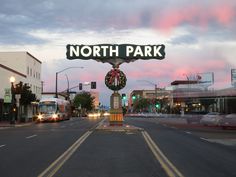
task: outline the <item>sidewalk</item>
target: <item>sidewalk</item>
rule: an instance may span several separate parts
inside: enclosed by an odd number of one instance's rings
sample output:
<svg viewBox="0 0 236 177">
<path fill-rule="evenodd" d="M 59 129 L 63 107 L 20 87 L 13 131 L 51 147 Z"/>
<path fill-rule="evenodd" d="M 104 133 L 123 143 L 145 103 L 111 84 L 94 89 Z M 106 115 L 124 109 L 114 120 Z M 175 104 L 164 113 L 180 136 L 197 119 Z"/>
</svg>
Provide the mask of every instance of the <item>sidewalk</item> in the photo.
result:
<svg viewBox="0 0 236 177">
<path fill-rule="evenodd" d="M 17 123 L 17 122 L 14 124 L 10 124 L 10 122 L 8 121 L 0 121 L 0 130 L 2 128 L 15 127 L 19 127 L 28 126 L 32 124 L 34 122 L 25 122 Z"/>
</svg>

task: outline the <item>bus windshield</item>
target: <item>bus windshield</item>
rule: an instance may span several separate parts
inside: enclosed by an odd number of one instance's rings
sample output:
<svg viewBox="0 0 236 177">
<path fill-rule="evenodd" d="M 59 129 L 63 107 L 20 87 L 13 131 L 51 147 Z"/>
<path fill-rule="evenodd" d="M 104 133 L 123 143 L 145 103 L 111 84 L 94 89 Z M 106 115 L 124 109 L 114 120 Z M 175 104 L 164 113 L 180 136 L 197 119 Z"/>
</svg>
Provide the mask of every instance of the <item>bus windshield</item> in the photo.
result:
<svg viewBox="0 0 236 177">
<path fill-rule="evenodd" d="M 39 111 L 42 115 L 42 113 L 46 113 L 51 114 L 56 112 L 57 111 L 57 107 L 55 103 L 46 104 L 42 103 L 40 104 L 39 105 Z"/>
</svg>

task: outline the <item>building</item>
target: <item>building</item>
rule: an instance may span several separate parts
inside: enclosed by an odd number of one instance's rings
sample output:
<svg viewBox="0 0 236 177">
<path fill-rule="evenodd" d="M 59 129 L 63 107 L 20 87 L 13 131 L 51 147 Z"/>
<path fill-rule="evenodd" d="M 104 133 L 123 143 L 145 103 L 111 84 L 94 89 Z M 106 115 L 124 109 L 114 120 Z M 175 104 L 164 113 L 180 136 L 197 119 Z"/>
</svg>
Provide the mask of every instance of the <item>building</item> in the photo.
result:
<svg viewBox="0 0 236 177">
<path fill-rule="evenodd" d="M 226 114 L 232 113 L 236 113 L 236 89 L 235 87 L 216 90 L 208 89 L 208 85 L 202 84 L 197 81 L 191 80 L 180 80 L 176 81 L 173 81 L 170 86 L 164 89 L 150 90 L 132 90 L 129 101 L 129 108 L 132 113 L 133 104 L 141 98 L 145 98 L 150 100 L 150 105 L 149 112 L 153 112 L 154 104 L 153 100 L 155 99 L 160 105 L 159 111 L 163 113 L 188 114 L 203 114 L 207 112 L 218 112 Z"/>
<path fill-rule="evenodd" d="M 159 88 L 154 89 L 156 90 L 133 90 L 130 95 L 129 98 L 128 104 L 129 112 L 133 112 L 134 110 L 134 103 L 143 98 L 149 100 L 150 104 L 149 109 L 144 111 L 153 112 L 167 112 L 169 109 L 171 101 L 171 91 Z M 156 104 L 160 105 L 160 107 L 158 107 L 157 109 Z M 142 111 L 141 109 L 140 111 Z"/>
<path fill-rule="evenodd" d="M 9 108 L 10 100 L 12 100 L 8 98 L 12 97 L 9 95 L 11 86 L 10 80 L 9 80 L 11 76 L 15 77 L 15 84 L 19 83 L 20 81 L 29 85 L 33 94 L 34 93 L 35 94 L 37 99 L 41 99 L 41 66 L 42 62 L 38 59 L 29 53 L 27 52 L 0 52 L 0 79 L 1 83 L 0 90 L 0 118 L 4 117 L 5 114 L 7 114 Z M 31 114 L 29 110 L 27 113 L 27 117 L 28 117 L 32 116 L 32 112 Z"/>
</svg>

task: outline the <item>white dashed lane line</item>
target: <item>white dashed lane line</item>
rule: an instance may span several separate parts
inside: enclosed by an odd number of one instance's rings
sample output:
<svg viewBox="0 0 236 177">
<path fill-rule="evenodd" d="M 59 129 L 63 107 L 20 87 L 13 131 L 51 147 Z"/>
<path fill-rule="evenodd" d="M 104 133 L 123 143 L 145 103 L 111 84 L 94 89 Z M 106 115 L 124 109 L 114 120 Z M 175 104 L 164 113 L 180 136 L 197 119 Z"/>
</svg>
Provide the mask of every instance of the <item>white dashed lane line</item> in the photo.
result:
<svg viewBox="0 0 236 177">
<path fill-rule="evenodd" d="M 201 137 L 200 138 L 201 140 L 208 141 L 208 139 Z"/>
<path fill-rule="evenodd" d="M 4 147 L 5 145 L 6 147 L 5 143 L 4 145 L 0 145 L 0 148 Z"/>
<path fill-rule="evenodd" d="M 38 135 L 33 135 L 26 137 L 26 139 L 28 139 L 36 137 Z"/>
<path fill-rule="evenodd" d="M 191 132 L 187 131 L 185 131 L 185 133 L 189 134 L 193 134 Z"/>
</svg>

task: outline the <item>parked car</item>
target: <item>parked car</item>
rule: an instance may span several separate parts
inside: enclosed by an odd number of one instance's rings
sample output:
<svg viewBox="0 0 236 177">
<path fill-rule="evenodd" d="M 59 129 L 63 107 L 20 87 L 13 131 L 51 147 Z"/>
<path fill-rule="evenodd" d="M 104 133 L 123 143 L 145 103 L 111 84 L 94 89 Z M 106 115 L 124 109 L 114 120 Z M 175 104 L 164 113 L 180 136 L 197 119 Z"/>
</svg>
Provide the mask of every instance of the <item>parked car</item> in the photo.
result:
<svg viewBox="0 0 236 177">
<path fill-rule="evenodd" d="M 202 117 L 201 115 L 186 115 L 186 122 L 189 124 L 195 123 L 199 124 Z"/>
<path fill-rule="evenodd" d="M 236 128 L 236 113 L 232 113 L 234 114 L 229 114 L 224 117 L 224 118 L 219 121 L 219 125 L 224 129 L 228 128 L 228 127 L 232 128 Z"/>
<path fill-rule="evenodd" d="M 205 111 L 194 110 L 192 111 L 187 113 L 185 117 L 186 117 L 186 122 L 189 124 L 195 123 L 199 124 L 201 119 L 202 119 L 202 115 L 204 115 L 208 113 Z"/>
<path fill-rule="evenodd" d="M 217 126 L 219 125 L 219 121 L 223 118 L 221 114 L 217 112 L 211 112 L 207 114 L 202 116 L 201 121 L 200 119 L 200 124 L 208 126 Z"/>
</svg>

